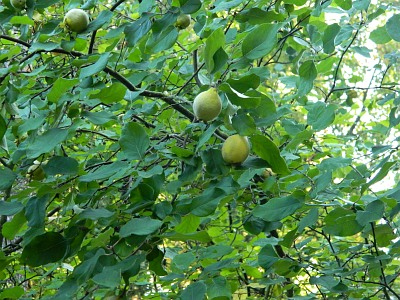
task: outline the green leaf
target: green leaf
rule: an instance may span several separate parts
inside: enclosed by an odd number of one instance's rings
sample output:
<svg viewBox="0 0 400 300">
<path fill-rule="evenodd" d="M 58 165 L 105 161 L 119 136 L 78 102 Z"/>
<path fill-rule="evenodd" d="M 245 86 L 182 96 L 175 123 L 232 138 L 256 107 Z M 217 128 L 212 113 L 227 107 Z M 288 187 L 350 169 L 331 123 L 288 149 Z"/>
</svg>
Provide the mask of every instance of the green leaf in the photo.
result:
<svg viewBox="0 0 400 300">
<path fill-rule="evenodd" d="M 34 137 L 30 143 L 27 148 L 27 158 L 36 158 L 43 154 L 48 153 L 58 146 L 67 138 L 68 134 L 68 130 L 56 128 L 51 128 L 43 134 L 39 136 Z"/>
<path fill-rule="evenodd" d="M 118 82 L 115 82 L 105 88 L 101 89 L 99 93 L 90 95 L 90 98 L 99 99 L 102 103 L 109 104 L 117 103 L 123 99 L 126 93 L 127 89 L 124 85 Z"/>
<path fill-rule="evenodd" d="M 129 25 L 125 27 L 124 32 L 126 36 L 127 44 L 130 47 L 136 46 L 136 45 L 140 39 L 150 31 L 152 24 L 151 20 L 150 19 L 151 14 L 146 14 L 148 15 L 144 15 L 140 18 L 133 22 Z"/>
<path fill-rule="evenodd" d="M 1 177 L 0 186 L 0 191 L 5 190 L 6 190 L 11 187 L 15 180 L 17 176 L 18 175 L 11 170 L 7 168 L 0 168 L 0 179 Z"/>
<path fill-rule="evenodd" d="M 149 218 L 150 217 L 143 217 L 141 218 L 134 218 L 121 227 L 120 234 L 121 237 L 126 237 L 132 235 L 132 234 L 137 235 L 147 235 L 151 234 L 155 232 L 160 228 L 163 223 L 162 221 Z"/>
<path fill-rule="evenodd" d="M 400 24 L 400 14 L 394 14 L 393 16 L 389 18 L 386 24 L 386 29 L 389 36 L 394 40 L 398 42 L 400 42 L 400 30 L 399 32 Z"/>
<path fill-rule="evenodd" d="M 97 16 L 95 20 L 89 23 L 88 27 L 85 31 L 85 33 L 94 31 L 99 29 L 105 24 L 109 22 L 113 16 L 113 12 L 109 10 L 102 10 Z"/>
<path fill-rule="evenodd" d="M 317 221 L 319 216 L 319 212 L 317 208 L 312 208 L 307 214 L 307 215 L 302 218 L 299 223 L 298 227 L 298 231 L 299 233 L 303 231 L 306 227 L 310 227 L 315 225 Z"/>
<path fill-rule="evenodd" d="M 146 44 L 146 52 L 149 53 L 157 53 L 170 48 L 174 45 L 178 37 L 178 31 L 176 27 L 172 25 L 171 25 L 158 33 L 153 33 L 148 40 Z"/>
<path fill-rule="evenodd" d="M 335 1 L 339 7 L 340 7 L 345 10 L 350 10 L 352 7 L 352 0 L 335 0 Z"/>
<path fill-rule="evenodd" d="M 256 206 L 253 211 L 253 215 L 262 219 L 269 222 L 279 221 L 290 215 L 294 213 L 300 208 L 302 207 L 303 203 L 298 198 L 291 196 L 287 196 L 280 198 L 273 198 L 269 200 L 266 204 Z"/>
<path fill-rule="evenodd" d="M 273 246 L 268 244 L 269 245 L 266 245 L 261 249 L 259 254 L 258 257 L 258 264 L 265 269 L 269 269 L 274 263 L 280 259 Z"/>
<path fill-rule="evenodd" d="M 25 212 L 25 216 L 28 221 L 28 226 L 33 227 L 39 228 L 43 228 L 44 226 L 46 214 L 46 205 L 49 197 L 46 194 L 45 196 L 39 197 L 35 196 L 30 198 L 27 203 L 26 206 Z"/>
<path fill-rule="evenodd" d="M 190 14 L 194 13 L 200 9 L 202 5 L 201 1 L 199 0 L 179 0 L 180 5 L 182 12 L 186 14 Z"/>
<path fill-rule="evenodd" d="M 231 299 L 231 290 L 230 285 L 226 278 L 222 276 L 218 276 L 208 280 L 206 283 L 207 287 L 207 293 L 208 299 L 212 299 L 225 300 Z"/>
<path fill-rule="evenodd" d="M 375 43 L 378 44 L 385 44 L 391 41 L 392 39 L 388 33 L 386 27 L 384 26 L 380 27 L 379 27 L 371 32 L 369 38 L 371 40 Z"/>
<path fill-rule="evenodd" d="M 305 5 L 304 4 L 308 1 L 306 0 L 285 0 L 284 3 L 287 4 L 293 4 L 297 6 Z"/>
<path fill-rule="evenodd" d="M 324 227 L 324 231 L 329 234 L 336 236 L 351 236 L 356 234 L 363 230 L 363 226 L 359 224 L 356 220 L 356 214 L 352 210 L 348 210 L 342 207 L 338 207 L 333 210 L 325 217 L 325 221 L 326 225 Z"/>
<path fill-rule="evenodd" d="M 211 237 L 209 235 L 206 231 L 195 231 L 197 232 L 189 233 L 177 233 L 173 232 L 165 234 L 162 237 L 169 240 L 174 241 L 180 241 L 184 242 L 191 241 L 196 241 L 204 243 L 207 243 L 211 241 Z"/>
<path fill-rule="evenodd" d="M 334 23 L 334 24 L 329 25 L 325 30 L 322 41 L 323 41 L 323 44 L 324 52 L 328 54 L 332 53 L 335 49 L 335 38 L 339 32 L 341 28 L 338 24 Z M 351 5 L 351 0 L 350 3 Z"/>
<path fill-rule="evenodd" d="M 89 182 L 99 180 L 103 180 L 108 179 L 114 175 L 120 172 L 124 172 L 124 170 L 126 170 L 130 167 L 128 163 L 124 161 L 117 161 L 110 164 L 105 164 L 100 166 L 93 171 L 79 177 L 79 181 L 84 182 Z"/>
<path fill-rule="evenodd" d="M 16 25 L 22 24 L 29 25 L 33 26 L 34 25 L 34 21 L 27 16 L 15 16 L 11 18 L 10 21 L 11 24 Z"/>
<path fill-rule="evenodd" d="M 0 140 L 2 140 L 5 134 L 7 129 L 7 125 L 6 122 L 2 116 L 0 114 Z"/>
<path fill-rule="evenodd" d="M 315 79 L 317 76 L 317 70 L 315 66 L 313 61 L 309 60 L 307 61 L 306 61 L 300 66 L 299 70 L 299 74 L 300 78 L 297 82 L 297 86 L 298 90 L 297 92 L 300 97 L 305 95 L 309 92 L 310 92 L 313 87 L 313 83 Z"/>
<path fill-rule="evenodd" d="M 242 52 L 245 57 L 251 60 L 259 59 L 259 58 L 263 57 L 272 51 L 272 50 L 277 44 L 277 33 L 282 24 L 276 23 L 274 24 L 262 24 L 257 27 L 247 35 L 243 41 L 242 46 Z"/>
<path fill-rule="evenodd" d="M 16 287 L 6 288 L 0 292 L 0 299 L 5 299 L 9 300 L 14 299 L 19 299 L 25 294 L 25 290 L 20 286 L 14 286 Z"/>
<path fill-rule="evenodd" d="M 105 267 L 102 272 L 95 275 L 92 280 L 98 285 L 113 289 L 119 286 L 121 279 L 121 272 L 118 270 L 114 269 L 111 267 Z"/>
<path fill-rule="evenodd" d="M 205 299 L 206 291 L 207 291 L 207 287 L 203 281 L 198 281 L 196 282 L 191 284 L 185 288 L 185 289 L 182 293 L 179 299 L 184 300 L 201 300 Z"/>
<path fill-rule="evenodd" d="M 335 114 L 336 106 L 332 104 L 327 105 L 323 102 L 317 102 L 313 104 L 312 104 L 310 108 L 306 108 L 308 109 L 307 119 L 307 123 L 312 126 L 315 131 L 319 131 L 324 129 L 326 128 L 334 122 L 335 118 Z"/>
<path fill-rule="evenodd" d="M 380 200 L 375 200 L 367 205 L 365 209 L 365 211 L 357 211 L 356 216 L 356 220 L 360 225 L 364 226 L 371 222 L 377 221 L 381 219 L 383 216 L 385 208 L 384 203 Z"/>
<path fill-rule="evenodd" d="M 66 253 L 68 246 L 66 239 L 60 234 L 56 232 L 47 232 L 43 234 L 38 236 L 37 236 L 28 244 L 24 248 L 22 252 L 20 260 L 30 266 L 35 267 L 58 261 L 62 259 Z"/>
<path fill-rule="evenodd" d="M 362 193 L 368 188 L 372 185 L 386 178 L 387 175 L 393 166 L 397 164 L 397 162 L 393 161 L 389 161 L 391 162 L 385 162 L 376 175 L 368 182 L 362 186 L 361 191 Z"/>
<path fill-rule="evenodd" d="M 115 213 L 104 208 L 93 209 L 91 208 L 86 208 L 79 214 L 79 218 L 81 219 L 85 219 L 96 220 L 103 218 L 111 218 L 114 214 Z"/>
<path fill-rule="evenodd" d="M 253 118 L 248 114 L 239 113 L 232 118 L 232 125 L 234 129 L 235 129 L 237 133 L 243 136 L 249 136 L 256 132 L 256 125 Z"/>
<path fill-rule="evenodd" d="M 12 202 L 0 201 L 0 209 L 1 215 L 10 216 L 14 215 L 21 211 L 24 207 L 22 203 L 18 202 Z M 1 172 L 0 175 L 1 177 Z"/>
<path fill-rule="evenodd" d="M 73 158 L 61 156 L 53 156 L 48 162 L 48 163 L 43 165 L 44 170 L 47 175 L 74 175 L 78 173 L 78 162 Z"/>
<path fill-rule="evenodd" d="M 11 220 L 7 221 L 3 226 L 1 232 L 5 238 L 9 240 L 13 240 L 23 227 L 26 223 L 26 219 L 22 210 L 21 212 L 16 213 Z M 0 203 L 0 210 L 3 215 L 2 209 Z"/>
<path fill-rule="evenodd" d="M 150 140 L 146 132 L 142 126 L 136 123 L 132 122 L 128 123 L 123 127 L 121 137 L 119 143 L 123 152 L 124 152 L 128 159 L 133 160 L 139 160 L 144 158 L 144 155 L 150 144 Z"/>
<path fill-rule="evenodd" d="M 250 137 L 252 147 L 252 151 L 256 154 L 261 158 L 268 162 L 274 172 L 280 174 L 289 174 L 290 172 L 284 160 L 281 156 L 278 147 L 270 140 L 266 137 L 261 135 L 255 135 Z"/>
<path fill-rule="evenodd" d="M 88 77 L 92 76 L 104 70 L 104 69 L 107 65 L 109 59 L 110 53 L 107 52 L 100 55 L 98 55 L 97 61 L 93 64 L 91 64 L 82 68 L 79 75 L 79 79 L 81 80 Z"/>
<path fill-rule="evenodd" d="M 103 125 L 110 121 L 115 120 L 117 120 L 116 116 L 114 116 L 114 114 L 108 111 L 104 111 L 94 112 L 84 111 L 81 115 L 82 117 L 86 117 L 89 121 L 96 125 Z"/>
<path fill-rule="evenodd" d="M 204 53 L 204 58 L 207 70 L 210 75 L 217 71 L 223 64 L 217 59 L 225 59 L 219 55 L 215 55 L 219 51 L 224 51 L 223 47 L 225 44 L 225 36 L 222 28 L 218 28 L 207 38 Z"/>
</svg>

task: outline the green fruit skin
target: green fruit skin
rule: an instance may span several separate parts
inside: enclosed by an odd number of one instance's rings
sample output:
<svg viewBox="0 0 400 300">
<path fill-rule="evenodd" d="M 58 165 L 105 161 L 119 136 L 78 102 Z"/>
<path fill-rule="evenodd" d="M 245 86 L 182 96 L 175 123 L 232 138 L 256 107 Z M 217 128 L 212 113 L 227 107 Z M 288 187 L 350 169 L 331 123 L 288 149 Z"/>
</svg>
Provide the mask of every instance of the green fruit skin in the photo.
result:
<svg viewBox="0 0 400 300">
<path fill-rule="evenodd" d="M 189 15 L 181 14 L 183 15 L 179 15 L 175 24 L 178 29 L 184 29 L 188 27 L 190 25 L 191 19 Z"/>
<path fill-rule="evenodd" d="M 210 88 L 209 90 L 202 92 L 195 97 L 193 104 L 193 109 L 196 116 L 199 120 L 210 121 L 216 118 L 220 113 L 222 109 L 222 103 L 220 98 L 215 88 Z"/>
<path fill-rule="evenodd" d="M 247 138 L 236 134 L 228 137 L 224 142 L 221 150 L 223 159 L 226 163 L 233 164 L 240 164 L 246 160 L 249 154 L 250 150 L 250 146 Z"/>
<path fill-rule="evenodd" d="M 68 11 L 66 15 L 65 14 L 64 22 L 68 28 L 70 30 L 74 32 L 80 33 L 86 30 L 88 26 L 89 22 L 89 17 L 87 13 L 84 10 L 80 9 L 70 9 L 72 10 Z"/>
<path fill-rule="evenodd" d="M 18 9 L 22 9 L 26 7 L 26 0 L 11 0 L 10 3 L 14 8 Z"/>
</svg>

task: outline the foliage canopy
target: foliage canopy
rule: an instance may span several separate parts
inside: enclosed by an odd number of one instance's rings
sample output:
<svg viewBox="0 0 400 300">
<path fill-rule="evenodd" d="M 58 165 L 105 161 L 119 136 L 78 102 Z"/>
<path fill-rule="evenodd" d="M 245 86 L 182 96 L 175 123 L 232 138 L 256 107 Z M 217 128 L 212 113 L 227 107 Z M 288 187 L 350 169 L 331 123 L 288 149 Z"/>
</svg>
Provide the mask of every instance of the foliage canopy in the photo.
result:
<svg viewBox="0 0 400 300">
<path fill-rule="evenodd" d="M 25 9 L 15 10 L 7 0 L 0 4 L 0 230 L 0 299 L 329 299 L 400 299 L 400 228 L 399 142 L 399 72 L 400 12 L 395 3 L 380 4 L 365 0 L 159 0 L 131 1 L 27 0 Z M 215 86 L 222 100 L 222 111 L 218 118 L 207 123 L 196 120 L 192 110 L 194 96 Z M 223 141 L 233 133 L 248 137 L 252 147 L 250 157 L 240 166 L 227 165 L 220 154 Z M 84 9 L 92 18 L 87 30 L 78 34 L 69 32 L 62 22 L 66 12 L 74 8 Z M 183 30 L 176 27 L 177 17 L 190 13 L 192 23 Z"/>
</svg>

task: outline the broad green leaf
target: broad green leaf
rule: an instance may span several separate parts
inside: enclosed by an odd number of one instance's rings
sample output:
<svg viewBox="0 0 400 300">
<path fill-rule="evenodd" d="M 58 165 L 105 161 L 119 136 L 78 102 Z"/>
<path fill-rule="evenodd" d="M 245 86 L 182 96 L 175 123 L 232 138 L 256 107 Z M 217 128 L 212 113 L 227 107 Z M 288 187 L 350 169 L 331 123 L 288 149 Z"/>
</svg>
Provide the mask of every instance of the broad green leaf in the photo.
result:
<svg viewBox="0 0 400 300">
<path fill-rule="evenodd" d="M 66 253 L 68 246 L 66 239 L 60 234 L 56 232 L 47 232 L 43 234 L 38 236 L 37 236 L 28 244 L 24 248 L 22 252 L 20 260 L 24 263 L 33 267 L 41 266 L 49 263 L 56 262 L 62 259 Z"/>
<path fill-rule="evenodd" d="M 280 152 L 277 146 L 270 140 L 266 137 L 261 135 L 255 135 L 250 137 L 252 147 L 252 151 L 256 154 L 261 158 L 268 162 L 274 172 L 280 174 L 289 174 L 290 172 L 286 164 L 285 160 L 281 157 Z"/>
<path fill-rule="evenodd" d="M 11 187 L 15 180 L 17 176 L 17 174 L 11 170 L 7 168 L 0 168 L 0 179 L 1 177 L 0 184 L 0 191 L 5 190 L 6 190 Z"/>
<path fill-rule="evenodd" d="M 150 140 L 146 132 L 142 126 L 136 123 L 132 122 L 128 123 L 123 127 L 121 137 L 119 143 L 123 152 L 124 152 L 128 159 L 133 160 L 138 160 L 143 159 L 144 155 L 150 144 Z"/>
<path fill-rule="evenodd" d="M 335 49 L 335 38 L 336 36 L 339 32 L 341 28 L 337 23 L 335 23 L 330 25 L 325 29 L 325 30 L 322 41 L 323 41 L 323 44 L 324 52 L 328 54 L 332 53 Z M 350 3 L 351 5 L 351 0 Z"/>
<path fill-rule="evenodd" d="M 0 209 L 1 215 L 10 216 L 14 215 L 21 211 L 24 207 L 22 203 L 18 202 L 7 202 L 3 200 L 1 201 L 0 202 Z M 1 177 L 1 172 L 0 175 Z"/>
<path fill-rule="evenodd" d="M 114 269 L 111 267 L 105 267 L 102 272 L 95 275 L 92 280 L 98 285 L 113 289 L 119 286 L 121 279 L 121 272 L 118 270 Z"/>
<path fill-rule="evenodd" d="M 127 89 L 124 85 L 118 82 L 114 83 L 113 83 L 105 88 L 101 89 L 99 93 L 93 94 L 89 98 L 99 99 L 102 103 L 109 104 L 117 103 L 123 99 L 126 93 Z"/>
<path fill-rule="evenodd" d="M 93 64 L 91 64 L 82 68 L 79 75 L 79 79 L 81 80 L 88 77 L 92 76 L 104 70 L 104 69 L 107 65 L 110 55 L 111 54 L 107 52 L 100 55 L 98 55 L 97 61 Z"/>
<path fill-rule="evenodd" d="M 207 243 L 211 241 L 211 237 L 209 235 L 206 231 L 195 231 L 197 232 L 189 233 L 177 233 L 173 232 L 165 234 L 162 237 L 169 240 L 174 241 L 184 241 L 182 242 L 191 241 L 196 241 L 204 243 Z"/>
<path fill-rule="evenodd" d="M 43 165 L 43 168 L 46 174 L 51 176 L 52 175 L 74 175 L 78 173 L 78 163 L 74 158 L 61 156 L 53 156 L 48 162 L 48 163 Z"/>
<path fill-rule="evenodd" d="M 172 268 L 176 269 L 179 271 L 186 271 L 189 267 L 196 259 L 195 255 L 194 254 L 190 252 L 187 252 L 185 253 L 178 254 L 173 258 L 172 263 Z"/>
<path fill-rule="evenodd" d="M 354 1 L 353 2 L 353 6 L 354 8 L 359 10 L 363 10 L 367 11 L 371 2 L 371 0 L 356 0 Z"/>
<path fill-rule="evenodd" d="M 314 81 L 317 76 L 317 70 L 315 66 L 313 61 L 309 60 L 307 61 L 306 61 L 300 66 L 299 71 L 299 75 L 300 77 L 297 83 L 298 92 L 297 92 L 299 96 L 303 96 L 310 92 L 312 90 Z"/>
<path fill-rule="evenodd" d="M 381 219 L 383 216 L 385 208 L 384 203 L 380 200 L 375 200 L 367 205 L 364 211 L 357 211 L 356 216 L 357 214 L 356 219 L 358 223 L 364 226 L 371 222 L 377 221 Z"/>
<path fill-rule="evenodd" d="M 79 82 L 79 80 L 77 79 L 71 79 L 59 78 L 54 82 L 53 86 L 49 92 L 47 96 L 47 99 L 51 102 L 55 103 L 69 90 Z"/>
<path fill-rule="evenodd" d="M 266 204 L 256 206 L 253 210 L 253 215 L 262 219 L 269 222 L 278 221 L 282 220 L 286 217 L 291 215 L 297 211 L 298 209 L 302 207 L 303 203 L 298 199 L 292 196 L 287 196 L 280 198 L 273 198 L 269 200 Z"/>
<path fill-rule="evenodd" d="M 60 145 L 67 137 L 69 131 L 65 129 L 54 128 L 47 130 L 44 134 L 34 137 L 30 143 L 27 148 L 27 158 L 38 158 L 41 154 L 45 154 L 50 152 L 56 147 Z"/>
<path fill-rule="evenodd" d="M 44 227 L 45 220 L 46 214 L 46 208 L 47 202 L 49 197 L 47 195 L 45 196 L 39 197 L 35 196 L 30 198 L 27 203 L 26 205 L 25 212 L 25 216 L 28 221 L 28 226 L 33 227 L 40 228 Z"/>
<path fill-rule="evenodd" d="M 227 83 L 235 90 L 241 93 L 244 93 L 250 89 L 256 89 L 260 84 L 260 77 L 255 74 L 249 74 L 236 79 L 230 78 L 232 79 L 227 80 Z"/>
<path fill-rule="evenodd" d="M 23 24 L 32 26 L 34 25 L 34 21 L 27 16 L 15 16 L 11 18 L 10 21 L 11 24 L 16 25 Z"/>
<path fill-rule="evenodd" d="M 249 136 L 256 132 L 256 125 L 253 118 L 248 114 L 244 114 L 242 113 L 235 115 L 232 119 L 232 125 L 234 129 L 235 129 L 237 133 L 243 136 Z"/>
<path fill-rule="evenodd" d="M 389 36 L 394 40 L 398 42 L 400 41 L 400 31 L 398 30 L 400 26 L 400 14 L 394 14 L 393 16 L 389 18 L 386 24 L 386 29 Z"/>
<path fill-rule="evenodd" d="M 308 109 L 307 119 L 307 123 L 312 126 L 315 131 L 319 131 L 324 129 L 326 128 L 334 122 L 336 113 L 335 115 L 336 106 L 332 104 L 327 105 L 323 102 L 317 102 L 313 104 Z"/>
<path fill-rule="evenodd" d="M 2 116 L 0 114 L 0 140 L 2 140 L 5 134 L 7 129 L 7 125 L 6 122 Z"/>
<path fill-rule="evenodd" d="M 227 299 L 231 299 L 231 287 L 228 281 L 225 277 L 221 276 L 217 276 L 208 280 L 206 283 L 207 287 L 207 293 L 208 299 L 220 299 L 218 300 Z"/>
<path fill-rule="evenodd" d="M 198 281 L 193 283 L 192 283 L 188 286 L 185 289 L 181 294 L 180 299 L 185 300 L 201 300 L 205 299 L 206 291 L 207 291 L 207 287 L 203 281 Z"/>
<path fill-rule="evenodd" d="M 84 182 L 89 182 L 99 180 L 103 180 L 108 179 L 117 173 L 128 169 L 130 165 L 126 162 L 122 161 L 117 161 L 112 163 L 100 165 L 98 168 L 94 168 L 93 171 L 79 177 L 79 181 Z"/>
<path fill-rule="evenodd" d="M 314 226 L 316 223 L 318 219 L 319 215 L 318 209 L 316 208 L 312 208 L 307 214 L 307 215 L 302 218 L 299 223 L 298 228 L 298 232 L 300 233 L 307 227 Z"/>
<path fill-rule="evenodd" d="M 148 218 L 150 217 L 144 217 L 140 218 L 134 218 L 121 227 L 120 234 L 121 237 L 126 237 L 133 234 L 136 235 L 148 235 L 153 233 L 157 231 L 161 226 L 163 222 L 159 220 Z"/>
<path fill-rule="evenodd" d="M 202 2 L 199 0 L 179 0 L 181 11 L 187 14 L 191 14 L 194 13 L 200 9 L 202 5 Z"/>
<path fill-rule="evenodd" d="M 369 233 L 371 235 L 375 235 L 376 242 L 378 247 L 385 247 L 389 246 L 392 242 L 394 240 L 399 237 L 393 232 L 393 228 L 388 224 L 380 224 L 375 226 L 374 231 L 371 230 Z"/>
<path fill-rule="evenodd" d="M 13 286 L 15 287 L 7 288 L 6 288 L 0 292 L 0 299 L 5 299 L 9 300 L 14 299 L 21 299 L 21 298 L 25 293 L 25 291 L 23 287 L 19 286 Z"/>
<path fill-rule="evenodd" d="M 274 24 L 264 24 L 260 25 L 250 32 L 243 41 L 242 46 L 242 52 L 245 57 L 251 60 L 258 59 L 265 56 L 273 50 L 277 45 L 277 33 L 281 26 L 281 24 L 278 23 Z"/>
<path fill-rule="evenodd" d="M 290 142 L 286 145 L 285 149 L 289 151 L 292 150 L 294 150 L 301 144 L 305 141 L 308 141 L 313 136 L 314 132 L 310 130 L 304 130 L 302 131 L 297 133 Z"/>
<path fill-rule="evenodd" d="M 271 245 L 265 245 L 261 250 L 258 256 L 258 264 L 265 269 L 269 269 L 274 263 L 280 259 L 273 246 Z"/>
<path fill-rule="evenodd" d="M 21 211 L 14 215 L 12 219 L 3 224 L 1 232 L 5 238 L 9 240 L 13 240 L 23 227 L 26 223 L 26 219 L 23 212 Z M 0 203 L 0 210 L 3 215 L 2 209 Z"/>
<path fill-rule="evenodd" d="M 240 0 L 230 0 L 226 1 L 215 1 L 214 6 L 214 7 L 211 11 L 215 13 L 218 12 L 222 11 L 226 11 L 242 3 L 242 1 Z"/>
<path fill-rule="evenodd" d="M 338 207 L 333 210 L 325 217 L 325 221 L 326 225 L 324 227 L 324 231 L 329 234 L 336 236 L 351 236 L 356 234 L 363 230 L 363 226 L 359 224 L 356 220 L 356 214 L 352 210 L 348 210 L 342 207 Z"/>
<path fill-rule="evenodd" d="M 169 274 L 165 270 L 163 266 L 164 264 L 164 252 L 159 249 L 155 246 L 151 252 L 147 254 L 146 258 L 149 263 L 149 269 L 159 276 L 163 276 Z"/>
<path fill-rule="evenodd" d="M 84 111 L 81 115 L 82 117 L 86 117 L 89 121 L 96 125 L 103 125 L 110 121 L 117 120 L 117 117 L 112 114 L 111 112 L 105 111 L 94 112 Z"/>
<path fill-rule="evenodd" d="M 385 44 L 391 41 L 392 39 L 389 35 L 385 26 L 381 26 L 383 27 L 379 27 L 371 32 L 369 39 L 373 41 L 374 43 L 379 44 Z"/>
<path fill-rule="evenodd" d="M 335 0 L 335 1 L 338 5 L 340 7 L 345 10 L 350 10 L 352 7 L 352 0 Z"/>
<path fill-rule="evenodd" d="M 150 15 L 143 15 L 142 17 L 133 22 L 129 25 L 125 27 L 124 32 L 126 37 L 127 43 L 128 46 L 131 47 L 136 46 L 140 39 L 150 31 L 152 24 L 151 20 L 150 19 Z"/>
<path fill-rule="evenodd" d="M 386 179 L 385 178 L 393 166 L 397 164 L 397 162 L 393 161 L 388 161 L 384 163 L 377 174 L 368 182 L 364 185 L 363 185 L 361 189 L 362 193 L 369 187 L 374 184 L 384 179 Z"/>
<path fill-rule="evenodd" d="M 219 55 L 215 55 L 219 51 L 224 51 L 223 48 L 225 44 L 225 36 L 222 28 L 218 28 L 207 38 L 204 53 L 204 59 L 208 73 L 212 74 L 217 71 L 216 67 L 220 68 L 226 62 L 221 63 L 221 62 L 217 60 L 225 59 Z"/>
<path fill-rule="evenodd" d="M 88 27 L 85 31 L 85 33 L 87 32 L 91 32 L 99 29 L 105 24 L 109 22 L 113 16 L 113 15 L 112 11 L 108 10 L 102 10 L 97 16 L 95 20 L 89 23 Z"/>
<path fill-rule="evenodd" d="M 297 6 L 305 5 L 304 4 L 308 1 L 306 0 L 284 0 L 284 3 L 287 4 L 293 4 Z"/>
<path fill-rule="evenodd" d="M 175 227 L 175 231 L 179 233 L 185 234 L 188 233 L 195 232 L 199 226 L 201 221 L 201 218 L 192 214 L 188 214 L 188 215 L 183 216 L 180 223 Z"/>
<path fill-rule="evenodd" d="M 111 218 L 114 214 L 115 213 L 104 208 L 96 208 L 98 209 L 86 208 L 88 209 L 84 209 L 79 215 L 80 220 L 81 219 L 85 219 L 96 220 L 103 218 Z"/>
<path fill-rule="evenodd" d="M 164 50 L 171 48 L 175 43 L 178 37 L 178 31 L 176 27 L 172 25 L 171 25 L 158 33 L 153 33 L 148 40 L 146 44 L 146 52 L 151 53 L 157 53 Z"/>
</svg>

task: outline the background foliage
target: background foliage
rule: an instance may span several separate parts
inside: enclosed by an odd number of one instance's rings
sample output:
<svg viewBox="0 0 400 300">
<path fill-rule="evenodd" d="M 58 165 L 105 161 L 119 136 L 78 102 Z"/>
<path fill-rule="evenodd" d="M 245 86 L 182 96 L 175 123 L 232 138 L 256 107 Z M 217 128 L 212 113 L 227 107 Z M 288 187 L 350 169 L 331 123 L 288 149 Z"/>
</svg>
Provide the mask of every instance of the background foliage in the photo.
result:
<svg viewBox="0 0 400 300">
<path fill-rule="evenodd" d="M 0 4 L 0 188 L 0 299 L 7 299 L 231 299 L 400 299 L 400 250 L 399 227 L 400 195 L 398 153 L 399 128 L 398 51 L 400 18 L 398 2 L 376 3 L 365 0 L 203 0 L 90 1 L 27 0 L 27 9 L 16 11 L 7 0 Z M 208 89 L 210 85 L 216 86 L 223 101 L 223 112 L 210 124 L 195 121 L 190 103 L 199 92 Z M 224 165 L 220 151 L 223 139 L 235 133 L 248 136 L 252 145 L 251 155 L 242 166 Z M 92 16 L 89 28 L 79 35 L 67 32 L 62 23 L 64 14 L 75 6 L 84 9 Z M 179 31 L 174 24 L 181 13 L 191 14 L 191 26 Z"/>
</svg>

